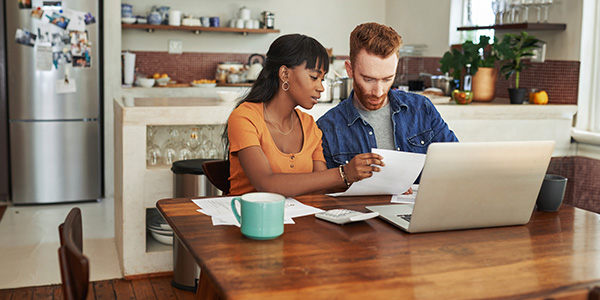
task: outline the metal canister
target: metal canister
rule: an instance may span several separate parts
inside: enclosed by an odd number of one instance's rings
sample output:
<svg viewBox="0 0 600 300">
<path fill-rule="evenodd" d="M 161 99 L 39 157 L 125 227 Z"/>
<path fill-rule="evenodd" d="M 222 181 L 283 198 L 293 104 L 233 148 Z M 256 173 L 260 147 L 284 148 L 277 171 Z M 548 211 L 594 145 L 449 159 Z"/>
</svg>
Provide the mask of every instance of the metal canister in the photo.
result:
<svg viewBox="0 0 600 300">
<path fill-rule="evenodd" d="M 264 11 L 260 14 L 262 15 L 263 23 L 263 28 L 269 29 L 273 29 L 274 27 L 274 12 Z"/>
</svg>

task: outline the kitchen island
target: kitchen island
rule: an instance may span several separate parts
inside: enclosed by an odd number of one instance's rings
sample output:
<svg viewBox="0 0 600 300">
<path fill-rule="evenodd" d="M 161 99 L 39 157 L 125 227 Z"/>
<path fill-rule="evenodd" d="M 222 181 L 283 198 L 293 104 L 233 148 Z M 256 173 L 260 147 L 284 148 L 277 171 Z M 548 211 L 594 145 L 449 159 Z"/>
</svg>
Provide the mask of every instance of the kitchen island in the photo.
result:
<svg viewBox="0 0 600 300">
<path fill-rule="evenodd" d="M 158 200 L 173 197 L 173 175 L 168 166 L 146 166 L 146 148 L 147 128 L 155 126 L 190 125 L 199 126 L 224 124 L 236 103 L 220 101 L 213 97 L 173 97 L 170 93 L 164 97 L 145 97 L 131 93 L 126 97 L 114 100 L 115 190 L 115 235 L 122 272 L 125 277 L 142 274 L 166 272 L 172 271 L 172 247 L 154 241 L 146 229 L 146 217 L 148 209 L 154 209 Z M 436 99 L 435 104 L 440 113 L 462 142 L 485 141 L 540 140 L 551 139 L 557 141 L 553 156 L 557 157 L 574 155 L 570 137 L 573 118 L 577 110 L 577 105 L 509 105 L 507 99 L 497 99 L 490 103 L 474 103 L 470 105 L 457 105 L 445 99 Z M 337 103 L 320 103 L 308 112 L 316 119 Z"/>
</svg>

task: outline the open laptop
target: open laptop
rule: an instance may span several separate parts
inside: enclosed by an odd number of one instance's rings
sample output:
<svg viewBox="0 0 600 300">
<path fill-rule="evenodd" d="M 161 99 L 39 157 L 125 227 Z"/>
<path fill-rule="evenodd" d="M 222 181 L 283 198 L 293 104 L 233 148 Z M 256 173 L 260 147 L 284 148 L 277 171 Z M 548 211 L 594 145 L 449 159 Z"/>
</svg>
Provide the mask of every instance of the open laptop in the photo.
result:
<svg viewBox="0 0 600 300">
<path fill-rule="evenodd" d="M 368 211 L 379 212 L 379 217 L 410 233 L 504 226 L 525 224 L 529 221 L 555 145 L 555 141 L 520 141 L 516 142 L 480 142 L 434 143 L 429 146 L 426 159 L 414 205 L 410 204 L 399 204 L 367 206 Z"/>
</svg>

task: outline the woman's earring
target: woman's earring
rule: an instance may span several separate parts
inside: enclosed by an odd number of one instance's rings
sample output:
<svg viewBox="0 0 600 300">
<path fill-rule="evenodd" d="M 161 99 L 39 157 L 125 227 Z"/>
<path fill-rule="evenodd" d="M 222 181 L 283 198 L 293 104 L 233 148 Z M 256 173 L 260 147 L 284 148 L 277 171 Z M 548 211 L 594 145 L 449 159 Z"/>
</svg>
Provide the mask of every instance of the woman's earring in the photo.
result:
<svg viewBox="0 0 600 300">
<path fill-rule="evenodd" d="M 289 83 L 290 82 L 286 81 L 282 83 L 282 89 L 287 92 L 289 89 L 290 88 Z"/>
</svg>

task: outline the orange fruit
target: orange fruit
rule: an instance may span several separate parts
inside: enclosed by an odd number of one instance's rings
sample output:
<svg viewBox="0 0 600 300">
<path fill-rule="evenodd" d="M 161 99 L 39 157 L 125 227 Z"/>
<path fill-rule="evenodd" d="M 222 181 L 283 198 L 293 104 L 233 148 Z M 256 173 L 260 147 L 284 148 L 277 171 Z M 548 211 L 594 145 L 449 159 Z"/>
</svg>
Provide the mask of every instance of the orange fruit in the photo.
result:
<svg viewBox="0 0 600 300">
<path fill-rule="evenodd" d="M 152 78 L 156 79 L 160 78 L 160 74 L 158 73 L 154 73 L 156 74 L 153 74 Z"/>
<path fill-rule="evenodd" d="M 539 91 L 541 92 L 534 93 L 532 96 L 532 102 L 535 104 L 541 104 L 543 105 L 548 103 L 548 95 L 546 91 Z"/>
<path fill-rule="evenodd" d="M 159 77 L 164 78 L 168 78 L 169 77 L 168 74 L 164 73 Z"/>
</svg>

